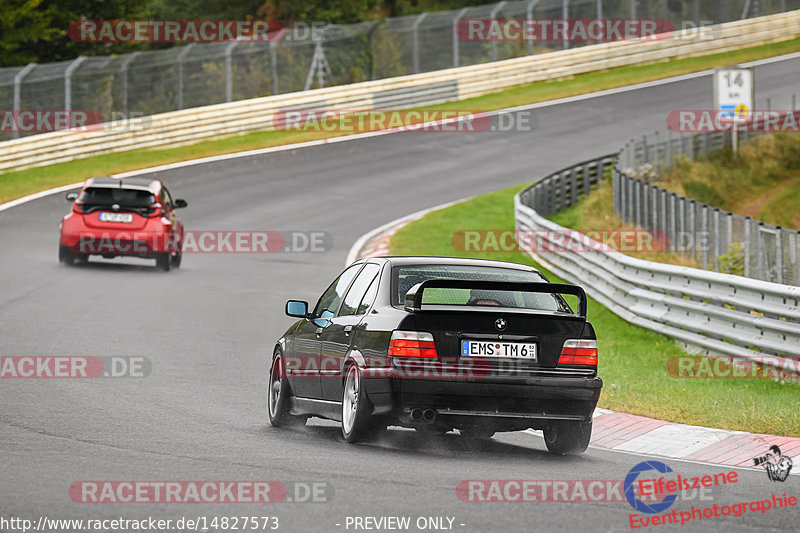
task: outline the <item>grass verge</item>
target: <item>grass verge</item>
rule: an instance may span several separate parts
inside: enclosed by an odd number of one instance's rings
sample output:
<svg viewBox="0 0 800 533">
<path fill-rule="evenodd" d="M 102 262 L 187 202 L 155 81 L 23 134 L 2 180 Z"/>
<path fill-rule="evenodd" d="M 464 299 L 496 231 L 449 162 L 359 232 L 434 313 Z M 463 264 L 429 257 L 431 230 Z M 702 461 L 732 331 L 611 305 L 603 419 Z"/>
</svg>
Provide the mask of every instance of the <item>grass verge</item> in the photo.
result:
<svg viewBox="0 0 800 533">
<path fill-rule="evenodd" d="M 112 174 L 190 159 L 337 136 L 343 132 L 293 131 L 264 131 L 212 140 L 175 148 L 139 150 L 95 156 L 79 160 L 0 174 L 0 203 L 49 188 L 81 181 L 92 176 Z M 623 67 L 589 73 L 564 79 L 530 84 L 476 98 L 419 109 L 458 110 L 466 109 L 487 111 L 566 97 L 704 70 L 718 66 L 730 65 L 800 51 L 800 37 L 780 42 L 718 54 L 671 60 L 630 67 Z"/>
<path fill-rule="evenodd" d="M 744 431 L 800 437 L 800 412 L 796 408 L 800 386 L 759 379 L 673 379 L 666 373 L 666 361 L 671 357 L 687 354 L 670 339 L 626 322 L 590 297 L 589 318 L 597 331 L 600 349 L 599 372 L 605 383 L 599 405 L 610 409 L 684 423 Z M 399 230 L 390 241 L 390 252 L 399 255 L 437 255 L 488 258 L 533 265 L 542 270 L 551 281 L 563 281 L 520 252 L 478 253 L 458 251 L 452 244 L 452 235 L 461 230 L 514 230 L 513 195 L 525 186 L 516 186 L 511 188 L 484 195 L 457 205 L 431 213 Z"/>
</svg>

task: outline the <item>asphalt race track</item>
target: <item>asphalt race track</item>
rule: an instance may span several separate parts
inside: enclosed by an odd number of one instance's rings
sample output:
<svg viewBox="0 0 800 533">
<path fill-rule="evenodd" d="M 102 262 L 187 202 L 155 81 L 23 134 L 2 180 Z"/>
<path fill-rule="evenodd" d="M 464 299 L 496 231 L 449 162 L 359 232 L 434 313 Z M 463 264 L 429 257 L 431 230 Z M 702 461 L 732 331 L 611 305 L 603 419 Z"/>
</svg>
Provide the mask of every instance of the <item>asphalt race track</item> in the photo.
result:
<svg viewBox="0 0 800 533">
<path fill-rule="evenodd" d="M 377 443 L 347 445 L 335 425 L 314 420 L 302 431 L 271 428 L 266 414 L 266 372 L 273 345 L 292 321 L 282 313 L 287 297 L 314 300 L 342 267 L 349 247 L 364 232 L 410 212 L 536 179 L 571 163 L 617 150 L 630 137 L 664 127 L 666 114 L 673 109 L 711 109 L 711 76 L 536 109 L 536 129 L 527 132 L 403 133 L 186 167 L 155 173 L 190 207 L 180 213 L 188 230 L 322 230 L 332 234 L 334 247 L 329 253 L 231 254 L 185 254 L 181 270 L 165 273 L 155 270 L 153 261 L 93 259 L 86 267 L 63 267 L 57 261 L 58 221 L 70 208 L 61 193 L 0 212 L 0 355 L 141 356 L 150 362 L 153 371 L 145 378 L 91 379 L 2 379 L 0 385 L 0 514 L 6 518 L 159 518 L 245 516 L 277 516 L 284 532 L 354 531 L 346 517 L 385 516 L 453 517 L 452 529 L 465 532 L 629 531 L 629 503 L 470 503 L 459 501 L 455 489 L 460 480 L 503 479 L 555 480 L 570 479 L 621 480 L 643 457 L 591 448 L 582 457 L 549 456 L 540 436 L 523 433 L 501 434 L 482 447 L 467 447 L 454 432 L 441 438 L 424 438 L 412 431 L 393 429 Z M 82 504 L 71 501 L 69 487 L 80 480 L 270 480 L 285 483 L 326 483 L 327 502 L 288 502 L 269 504 Z M 738 482 L 715 490 L 712 501 L 677 501 L 678 512 L 694 505 L 727 504 L 769 498 L 772 493 L 798 495 L 798 477 L 792 476 L 784 483 L 771 482 L 763 471 L 738 470 Z M 797 531 L 800 513 L 796 507 L 709 519 L 685 527 L 705 531 Z M 758 102 L 771 96 L 774 110 L 788 105 L 791 92 L 798 92 L 800 58 L 757 67 Z M 729 469 L 665 460 L 682 476 L 712 474 Z"/>
</svg>

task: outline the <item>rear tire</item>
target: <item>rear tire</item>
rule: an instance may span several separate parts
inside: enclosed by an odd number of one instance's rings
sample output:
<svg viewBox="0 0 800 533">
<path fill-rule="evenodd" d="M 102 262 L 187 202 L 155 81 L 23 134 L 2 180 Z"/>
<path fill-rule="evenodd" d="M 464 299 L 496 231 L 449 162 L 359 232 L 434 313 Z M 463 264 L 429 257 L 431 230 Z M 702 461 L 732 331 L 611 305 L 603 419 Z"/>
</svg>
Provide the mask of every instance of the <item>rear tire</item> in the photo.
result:
<svg viewBox="0 0 800 533">
<path fill-rule="evenodd" d="M 544 431 L 545 442 L 549 452 L 560 455 L 583 453 L 588 447 L 590 441 L 592 429 L 592 422 L 566 421 L 553 421 L 548 429 Z"/>
<path fill-rule="evenodd" d="M 356 365 L 350 365 L 346 370 L 343 389 L 341 430 L 345 441 L 351 443 L 376 437 L 386 429 L 385 425 L 377 420 L 371 419 L 369 412 L 368 400 L 361 387 L 362 380 L 360 371 Z"/>
<path fill-rule="evenodd" d="M 170 271 L 171 263 L 171 256 L 168 252 L 160 255 L 156 258 L 156 264 L 157 268 L 166 272 Z"/>
<path fill-rule="evenodd" d="M 290 412 L 291 406 L 289 385 L 287 380 L 281 352 L 277 350 L 273 357 L 272 363 L 270 367 L 268 383 L 268 409 L 270 424 L 274 427 L 301 427 L 305 424 L 307 417 L 294 416 Z"/>
<path fill-rule="evenodd" d="M 59 263 L 67 265 L 71 265 L 74 263 L 76 256 L 73 252 L 70 251 L 68 247 L 64 246 L 60 246 L 58 254 Z"/>
<path fill-rule="evenodd" d="M 182 253 L 183 252 L 179 251 L 171 258 L 171 266 L 176 269 L 180 267 L 182 259 Z"/>
</svg>

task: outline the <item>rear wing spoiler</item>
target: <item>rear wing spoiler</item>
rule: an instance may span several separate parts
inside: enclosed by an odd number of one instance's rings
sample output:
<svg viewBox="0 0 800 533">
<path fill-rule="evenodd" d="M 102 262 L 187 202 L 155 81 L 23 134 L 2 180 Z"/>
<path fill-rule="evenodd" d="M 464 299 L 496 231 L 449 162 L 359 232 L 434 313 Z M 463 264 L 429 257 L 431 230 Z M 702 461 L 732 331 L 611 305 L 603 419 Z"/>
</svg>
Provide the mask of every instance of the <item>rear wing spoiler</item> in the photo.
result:
<svg viewBox="0 0 800 533">
<path fill-rule="evenodd" d="M 471 289 L 484 290 L 511 291 L 558 294 L 567 294 L 576 296 L 578 300 L 578 315 L 585 318 L 587 314 L 587 298 L 585 292 L 581 287 L 576 285 L 542 282 L 522 282 L 450 279 L 432 279 L 420 283 L 412 287 L 406 294 L 404 305 L 406 310 L 410 312 L 421 311 L 424 290 L 434 288 Z"/>
</svg>

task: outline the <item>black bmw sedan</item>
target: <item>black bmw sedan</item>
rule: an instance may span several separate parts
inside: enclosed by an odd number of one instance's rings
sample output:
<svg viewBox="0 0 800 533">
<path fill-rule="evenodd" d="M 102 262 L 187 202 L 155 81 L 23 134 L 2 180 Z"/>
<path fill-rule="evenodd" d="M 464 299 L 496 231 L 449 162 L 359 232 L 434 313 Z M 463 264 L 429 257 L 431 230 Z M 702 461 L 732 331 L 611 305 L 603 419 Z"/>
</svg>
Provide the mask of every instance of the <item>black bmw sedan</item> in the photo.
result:
<svg viewBox="0 0 800 533">
<path fill-rule="evenodd" d="M 530 429 L 543 430 L 548 451 L 559 454 L 584 452 L 590 441 L 593 414 L 603 383 L 597 375 L 598 352 L 595 331 L 586 318 L 587 304 L 584 290 L 577 286 L 551 283 L 535 268 L 507 262 L 458 258 L 418 257 L 380 257 L 359 260 L 348 267 L 324 292 L 312 309 L 306 301 L 288 300 L 285 314 L 298 319 L 276 343 L 269 368 L 268 415 L 273 426 L 301 425 L 312 416 L 340 421 L 344 440 L 351 442 L 370 437 L 392 425 L 410 427 L 429 433 L 445 433 L 455 429 L 466 439 L 489 439 L 497 432 Z"/>
</svg>

